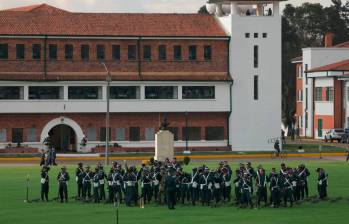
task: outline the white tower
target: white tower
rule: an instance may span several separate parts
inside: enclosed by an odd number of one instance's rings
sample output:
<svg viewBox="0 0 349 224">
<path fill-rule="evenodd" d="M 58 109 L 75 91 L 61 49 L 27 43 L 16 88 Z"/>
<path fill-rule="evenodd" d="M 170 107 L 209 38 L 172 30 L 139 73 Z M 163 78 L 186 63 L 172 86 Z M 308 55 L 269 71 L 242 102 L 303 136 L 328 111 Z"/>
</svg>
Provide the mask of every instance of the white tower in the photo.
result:
<svg viewBox="0 0 349 224">
<path fill-rule="evenodd" d="M 234 81 L 231 98 L 232 102 L 231 114 L 229 124 L 229 139 L 233 150 L 246 151 L 250 151 L 273 150 L 273 139 L 279 138 L 281 130 L 281 34 L 281 18 L 279 10 L 279 2 L 285 0 L 263 0 L 259 1 L 247 0 L 209 0 L 207 6 L 208 11 L 212 14 L 214 13 L 226 31 L 231 36 L 230 45 L 230 73 Z"/>
</svg>

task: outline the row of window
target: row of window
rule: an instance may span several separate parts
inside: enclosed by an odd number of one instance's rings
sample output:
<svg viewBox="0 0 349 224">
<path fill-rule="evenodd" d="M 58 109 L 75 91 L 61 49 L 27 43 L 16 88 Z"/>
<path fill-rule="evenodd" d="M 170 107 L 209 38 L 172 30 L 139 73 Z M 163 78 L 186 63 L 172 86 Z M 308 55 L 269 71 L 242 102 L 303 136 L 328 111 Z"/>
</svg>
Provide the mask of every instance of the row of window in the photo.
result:
<svg viewBox="0 0 349 224">
<path fill-rule="evenodd" d="M 57 44 L 48 44 L 48 58 L 51 60 L 57 60 L 58 56 L 58 48 Z M 90 60 L 90 46 L 83 43 L 80 47 L 80 56 L 81 60 Z M 74 56 L 74 45 L 70 44 L 66 44 L 64 47 L 64 58 L 67 60 L 73 60 Z M 96 45 L 96 60 L 106 60 L 106 49 L 105 45 Z M 167 51 L 168 45 L 158 45 L 158 60 L 167 60 L 168 58 Z M 41 44 L 32 44 L 32 59 L 37 60 L 41 60 Z M 21 60 L 25 59 L 25 44 L 16 44 L 16 59 Z M 121 60 L 121 45 L 112 45 L 112 52 L 111 58 L 114 60 Z M 136 60 L 137 56 L 137 45 L 127 45 L 128 53 L 128 60 Z M 143 60 L 152 60 L 152 45 L 143 45 Z M 182 60 L 182 45 L 173 45 L 173 60 Z M 188 59 L 191 60 L 197 60 L 197 45 L 191 45 L 187 47 L 189 52 Z M 212 47 L 209 45 L 203 45 L 203 56 L 204 60 L 211 60 L 212 56 Z M 8 44 L 0 44 L 0 59 L 8 59 L 9 55 L 8 48 Z"/>
<path fill-rule="evenodd" d="M 259 33 L 253 33 L 253 37 L 255 38 L 259 38 Z M 251 36 L 251 34 L 249 33 L 245 33 L 245 38 L 250 38 Z M 267 38 L 267 33 L 262 33 L 262 38 Z"/>
<path fill-rule="evenodd" d="M 224 127 L 219 126 L 217 127 L 205 127 L 205 140 L 209 141 L 220 140 L 224 140 Z M 195 141 L 201 140 L 201 127 L 182 127 L 182 140 Z M 23 128 L 11 128 L 12 136 L 11 142 L 16 143 L 20 143 L 24 142 Z M 140 127 L 129 127 L 129 141 L 141 141 Z M 28 128 L 26 142 L 37 142 L 38 133 L 36 128 Z M 115 141 L 126 141 L 126 128 L 115 128 Z M 88 141 L 98 141 L 97 128 L 87 128 L 87 135 Z M 144 140 L 149 141 L 154 141 L 155 132 L 155 128 L 145 128 L 145 135 Z M 99 141 L 105 141 L 106 137 L 106 127 L 101 127 L 99 131 Z M 0 129 L 0 142 L 7 142 L 7 129 Z M 175 142 L 179 140 L 178 127 L 173 127 L 169 129 L 174 135 Z M 109 134 L 109 139 L 113 140 L 111 136 L 111 128 Z"/>
<path fill-rule="evenodd" d="M 328 101 L 332 102 L 334 98 L 334 91 L 333 87 L 315 87 L 315 101 Z"/>
<path fill-rule="evenodd" d="M 57 100 L 64 99 L 64 90 L 63 86 L 28 86 L 28 96 L 29 100 Z M 102 99 L 102 86 L 68 86 L 68 99 L 82 99 L 87 100 L 98 99 Z M 145 99 L 178 99 L 178 86 L 145 86 Z M 182 86 L 182 99 L 215 99 L 215 86 Z M 140 86 L 110 86 L 110 99 L 140 99 Z M 16 86 L 0 86 L 0 100 L 19 100 L 24 99 L 24 87 Z"/>
</svg>

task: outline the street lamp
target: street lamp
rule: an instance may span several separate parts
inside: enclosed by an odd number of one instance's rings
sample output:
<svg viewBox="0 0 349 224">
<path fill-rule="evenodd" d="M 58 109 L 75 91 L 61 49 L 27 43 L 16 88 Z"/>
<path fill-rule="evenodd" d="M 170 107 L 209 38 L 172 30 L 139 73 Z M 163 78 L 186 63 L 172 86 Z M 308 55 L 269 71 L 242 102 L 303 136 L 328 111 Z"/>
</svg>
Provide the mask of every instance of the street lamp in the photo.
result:
<svg viewBox="0 0 349 224">
<path fill-rule="evenodd" d="M 106 92 L 107 90 L 106 97 L 107 102 L 106 115 L 106 137 L 105 142 L 106 140 L 105 149 L 105 166 L 109 165 L 109 159 L 108 155 L 109 145 L 109 135 L 110 111 L 110 83 L 112 80 L 111 74 L 110 73 L 107 67 L 104 62 L 101 62 L 101 63 L 104 67 L 107 73 L 106 79 L 107 85 L 107 87 Z"/>
<path fill-rule="evenodd" d="M 189 112 L 185 111 L 185 131 L 186 129 L 185 134 L 185 139 L 186 143 L 185 148 L 185 153 L 189 153 L 188 146 L 188 137 L 189 139 L 188 134 L 189 134 L 188 131 L 189 133 L 188 126 L 188 113 Z"/>
</svg>

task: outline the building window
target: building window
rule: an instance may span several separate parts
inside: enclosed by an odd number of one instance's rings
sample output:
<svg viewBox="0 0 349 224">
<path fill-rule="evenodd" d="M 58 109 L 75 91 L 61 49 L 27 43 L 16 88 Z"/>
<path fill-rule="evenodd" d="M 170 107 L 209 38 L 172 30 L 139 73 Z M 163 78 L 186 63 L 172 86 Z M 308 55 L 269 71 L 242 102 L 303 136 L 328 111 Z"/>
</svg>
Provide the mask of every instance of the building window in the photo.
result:
<svg viewBox="0 0 349 224">
<path fill-rule="evenodd" d="M 23 99 L 23 87 L 13 86 L 0 86 L 0 100 L 18 100 Z"/>
<path fill-rule="evenodd" d="M 104 60 L 105 58 L 105 46 L 103 45 L 98 45 L 96 46 L 97 56 L 97 60 Z"/>
<path fill-rule="evenodd" d="M 111 86 L 110 89 L 110 99 L 139 99 L 140 97 L 140 87 L 138 86 Z"/>
<path fill-rule="evenodd" d="M 181 139 L 186 140 L 188 136 L 188 140 L 191 141 L 197 141 L 201 140 L 201 127 L 183 127 L 182 130 L 183 136 L 182 136 L 183 138 Z"/>
<path fill-rule="evenodd" d="M 102 88 L 97 86 L 69 86 L 68 89 L 68 99 L 101 99 L 102 93 Z"/>
<path fill-rule="evenodd" d="M 204 59 L 207 60 L 211 60 L 212 58 L 212 47 L 209 45 L 205 45 L 204 48 Z"/>
<path fill-rule="evenodd" d="M 254 47 L 254 68 L 258 68 L 259 64 L 259 47 L 260 46 L 256 45 Z"/>
<path fill-rule="evenodd" d="M 120 60 L 120 45 L 112 45 L 112 56 L 113 60 Z"/>
<path fill-rule="evenodd" d="M 49 59 L 53 60 L 57 60 L 57 45 L 55 44 L 50 44 L 49 47 Z"/>
<path fill-rule="evenodd" d="M 159 45 L 159 60 L 166 60 L 167 58 L 166 45 Z"/>
<path fill-rule="evenodd" d="M 89 60 L 89 45 L 81 45 L 81 59 L 84 60 Z"/>
<path fill-rule="evenodd" d="M 34 142 L 38 141 L 36 139 L 36 128 L 29 128 L 28 131 L 28 137 L 27 141 L 30 142 Z"/>
<path fill-rule="evenodd" d="M 176 127 L 169 127 L 168 129 L 174 136 L 174 141 L 178 141 L 178 128 Z"/>
<path fill-rule="evenodd" d="M 68 60 L 72 60 L 73 58 L 73 45 L 71 44 L 66 44 L 65 47 L 65 59 Z"/>
<path fill-rule="evenodd" d="M 179 45 L 175 45 L 174 48 L 174 60 L 182 60 L 182 53 L 181 46 Z"/>
<path fill-rule="evenodd" d="M 322 87 L 315 87 L 315 101 L 322 101 Z"/>
<path fill-rule="evenodd" d="M 178 97 L 178 87 L 170 86 L 146 86 L 145 89 L 145 98 L 148 99 L 177 99 Z"/>
<path fill-rule="evenodd" d="M 23 141 L 23 128 L 12 128 L 12 143 L 22 143 Z"/>
<path fill-rule="evenodd" d="M 263 33 L 262 36 L 263 38 L 267 38 L 267 33 Z"/>
<path fill-rule="evenodd" d="M 101 127 L 100 130 L 100 141 L 106 141 L 106 127 Z M 109 140 L 111 140 L 111 129 L 109 126 L 109 130 L 108 137 L 109 135 Z"/>
<path fill-rule="evenodd" d="M 30 86 L 29 89 L 29 99 L 32 100 L 46 100 L 63 99 L 63 87 L 57 86 Z"/>
<path fill-rule="evenodd" d="M 140 141 L 140 128 L 138 127 L 130 127 L 129 130 L 129 140 L 132 141 Z"/>
<path fill-rule="evenodd" d="M 3 128 L 1 128 L 0 131 L 0 142 L 7 142 L 7 130 Z"/>
<path fill-rule="evenodd" d="M 88 128 L 87 131 L 87 137 L 88 141 L 97 141 L 97 129 L 95 128 Z"/>
<path fill-rule="evenodd" d="M 349 101 L 349 87 L 347 87 L 347 101 Z M 1 86 L 0 88 L 0 94 L 1 92 Z M 1 99 L 1 98 L 0 97 L 0 99 Z"/>
<path fill-rule="evenodd" d="M 259 34 L 258 33 L 254 33 L 254 38 L 258 38 L 259 36 Z"/>
<path fill-rule="evenodd" d="M 302 90 L 298 90 L 298 101 L 303 101 L 303 91 Z"/>
<path fill-rule="evenodd" d="M 254 100 L 258 100 L 259 96 L 259 92 L 258 94 L 259 89 L 258 85 L 259 85 L 258 81 L 258 77 L 256 74 L 254 77 Z"/>
<path fill-rule="evenodd" d="M 151 60 L 151 46 L 149 45 L 144 45 L 143 48 L 143 59 L 146 60 Z"/>
<path fill-rule="evenodd" d="M 303 74 L 302 67 L 302 65 L 298 65 L 298 71 L 297 69 L 298 75 L 299 76 L 297 77 L 302 78 Z"/>
<path fill-rule="evenodd" d="M 205 140 L 209 141 L 220 140 L 224 140 L 224 127 L 206 127 L 205 130 Z"/>
<path fill-rule="evenodd" d="M 191 45 L 190 47 L 189 45 L 189 60 L 196 60 L 197 58 L 197 47 L 195 45 Z"/>
<path fill-rule="evenodd" d="M 0 59 L 8 59 L 8 44 L 0 44 Z"/>
<path fill-rule="evenodd" d="M 305 73 L 306 76 L 305 77 L 306 85 L 308 85 L 307 70 L 308 72 L 308 64 L 305 64 L 305 69 L 306 75 Z"/>
<path fill-rule="evenodd" d="M 32 59 L 36 60 L 40 60 L 41 58 L 41 44 L 33 44 L 32 47 Z"/>
<path fill-rule="evenodd" d="M 332 102 L 334 99 L 334 91 L 333 87 L 326 87 L 326 101 L 328 101 Z"/>
<path fill-rule="evenodd" d="M 155 132 L 154 128 L 145 128 L 145 140 L 148 141 L 153 141 L 155 138 Z"/>
<path fill-rule="evenodd" d="M 136 45 L 128 45 L 128 60 L 136 60 Z"/>
<path fill-rule="evenodd" d="M 125 133 L 125 128 L 116 128 L 116 141 L 124 141 L 126 140 Z"/>
<path fill-rule="evenodd" d="M 185 99 L 214 99 L 215 97 L 215 86 L 183 86 L 182 89 L 182 98 Z"/>
<path fill-rule="evenodd" d="M 245 33 L 245 38 L 250 38 L 250 33 Z"/>
<path fill-rule="evenodd" d="M 25 57 L 25 45 L 23 44 L 16 44 L 16 59 L 21 60 L 23 60 Z"/>
</svg>

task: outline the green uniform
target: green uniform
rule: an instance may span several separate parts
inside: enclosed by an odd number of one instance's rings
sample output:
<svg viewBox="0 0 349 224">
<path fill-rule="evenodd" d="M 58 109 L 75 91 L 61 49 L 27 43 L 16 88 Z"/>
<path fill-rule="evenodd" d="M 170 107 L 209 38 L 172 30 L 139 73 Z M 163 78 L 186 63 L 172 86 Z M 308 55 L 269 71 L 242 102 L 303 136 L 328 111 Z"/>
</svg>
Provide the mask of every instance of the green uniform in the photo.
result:
<svg viewBox="0 0 349 224">
<path fill-rule="evenodd" d="M 281 176 L 276 173 L 269 175 L 270 188 L 271 196 L 271 202 L 273 207 L 279 207 L 280 203 L 281 189 L 283 189 L 282 182 L 280 177 Z"/>
<path fill-rule="evenodd" d="M 257 172 L 256 182 L 257 188 L 257 205 L 260 206 L 260 202 L 263 201 L 265 206 L 267 205 L 267 177 L 264 171 L 262 173 L 259 169 Z"/>
<path fill-rule="evenodd" d="M 48 202 L 49 185 L 49 180 L 48 171 L 44 171 L 44 169 L 41 173 L 41 200 L 44 201 L 46 200 Z"/>
<path fill-rule="evenodd" d="M 124 177 L 123 180 L 125 191 L 125 200 L 126 206 L 131 206 L 131 203 L 134 202 L 136 206 L 137 202 L 136 191 L 136 183 L 137 179 L 136 175 L 132 172 L 127 172 Z"/>
<path fill-rule="evenodd" d="M 251 195 L 252 184 L 249 177 L 241 177 L 239 181 L 239 186 L 241 193 L 240 206 L 243 207 L 250 205 L 252 207 L 253 207 Z"/>
<path fill-rule="evenodd" d="M 293 195 L 293 187 L 292 183 L 293 181 L 292 176 L 288 175 L 284 177 L 283 182 L 283 191 L 284 205 L 287 206 L 287 203 L 290 202 L 290 205 L 292 208 L 293 204 L 293 200 L 294 202 Z"/>
<path fill-rule="evenodd" d="M 169 210 L 170 209 L 174 209 L 175 202 L 176 196 L 176 177 L 174 176 L 170 176 L 170 175 L 166 177 L 165 182 L 165 187 L 167 202 Z"/>
<path fill-rule="evenodd" d="M 75 174 L 76 178 L 77 188 L 77 197 L 80 198 L 82 197 L 83 187 L 83 182 L 82 184 L 83 180 L 84 172 L 82 167 L 78 167 L 76 170 Z"/>
<path fill-rule="evenodd" d="M 68 195 L 67 182 L 68 182 L 70 178 L 69 174 L 65 171 L 61 171 L 60 173 L 59 171 L 57 178 L 59 186 L 59 194 L 60 200 L 62 203 L 64 199 L 66 203 L 67 201 L 68 203 Z"/>
<path fill-rule="evenodd" d="M 91 184 L 93 176 L 93 173 L 87 170 L 83 174 L 82 185 L 83 183 L 83 189 L 82 194 L 83 200 L 89 200 L 91 197 Z"/>
<path fill-rule="evenodd" d="M 328 175 L 323 171 L 322 170 L 319 174 L 318 179 L 318 186 L 317 184 L 318 188 L 319 198 L 322 199 L 326 198 L 327 196 L 327 187 L 328 183 L 327 178 L 328 180 Z"/>
<path fill-rule="evenodd" d="M 190 191 L 192 204 L 195 205 L 197 200 L 199 200 L 199 176 L 200 174 L 196 171 L 194 171 L 191 175 Z"/>
<path fill-rule="evenodd" d="M 99 192 L 100 182 L 99 184 L 100 178 L 98 172 L 97 170 L 97 172 L 93 174 L 93 180 L 92 178 L 93 186 L 93 191 L 94 201 L 95 203 L 99 203 L 100 201 L 100 194 L 99 196 L 100 190 Z"/>
<path fill-rule="evenodd" d="M 231 200 L 231 177 L 230 170 L 228 173 L 224 173 L 222 177 L 223 181 L 223 191 L 222 189 L 223 197 L 224 201 L 226 201 L 230 202 Z"/>
</svg>

